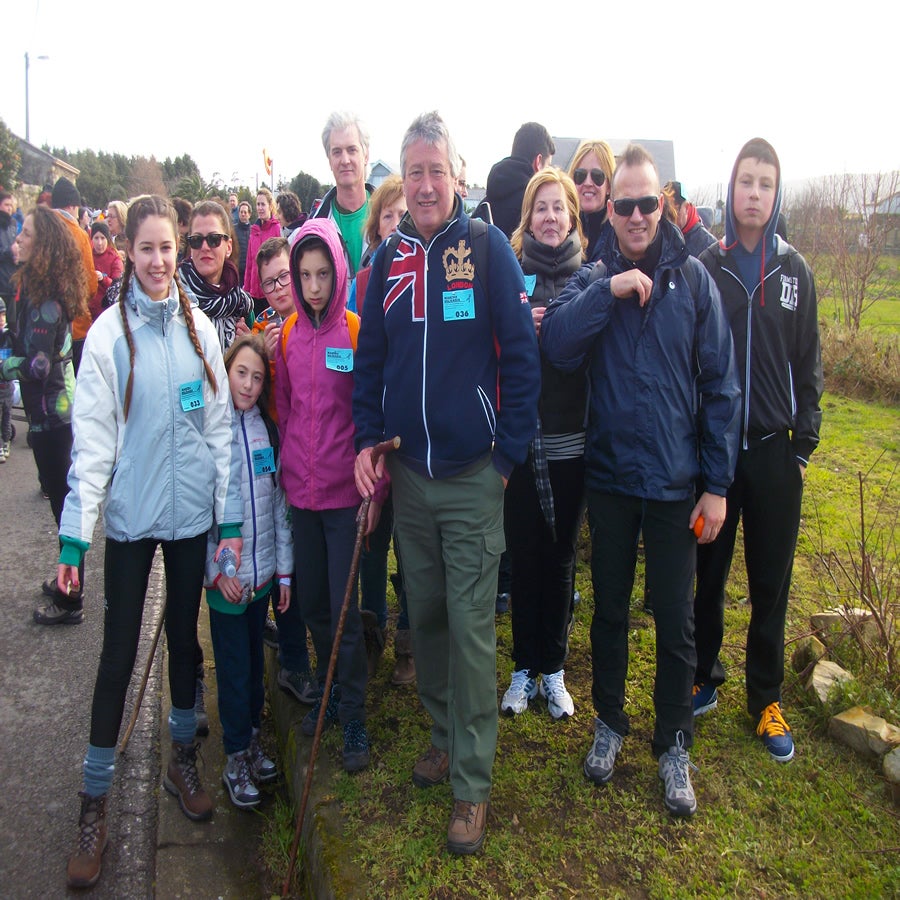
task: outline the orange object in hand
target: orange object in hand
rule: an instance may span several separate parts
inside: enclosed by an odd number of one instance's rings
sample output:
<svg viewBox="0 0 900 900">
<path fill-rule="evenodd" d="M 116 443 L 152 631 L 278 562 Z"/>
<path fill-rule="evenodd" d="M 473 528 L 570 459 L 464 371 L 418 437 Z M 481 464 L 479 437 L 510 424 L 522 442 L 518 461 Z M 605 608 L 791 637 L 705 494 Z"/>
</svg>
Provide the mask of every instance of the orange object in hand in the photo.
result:
<svg viewBox="0 0 900 900">
<path fill-rule="evenodd" d="M 705 522 L 703 515 L 702 514 L 697 517 L 693 526 L 693 531 L 698 539 L 702 536 L 702 534 Z"/>
</svg>

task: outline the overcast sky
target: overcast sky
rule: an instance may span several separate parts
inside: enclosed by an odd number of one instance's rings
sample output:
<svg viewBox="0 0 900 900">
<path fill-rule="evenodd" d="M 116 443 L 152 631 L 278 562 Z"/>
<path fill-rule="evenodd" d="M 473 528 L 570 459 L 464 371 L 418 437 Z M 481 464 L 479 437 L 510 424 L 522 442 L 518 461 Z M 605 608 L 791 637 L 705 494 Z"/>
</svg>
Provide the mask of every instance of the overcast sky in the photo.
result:
<svg viewBox="0 0 900 900">
<path fill-rule="evenodd" d="M 468 163 L 469 181 L 483 184 L 492 163 L 509 154 L 513 135 L 521 123 L 536 119 L 558 137 L 673 139 L 677 174 L 690 187 L 726 181 L 738 148 L 757 134 L 774 143 L 787 181 L 825 174 L 900 169 L 900 131 L 896 111 L 897 75 L 895 49 L 900 14 L 894 3 L 863 0 L 839 5 L 819 2 L 591 2 L 545 3 L 484 0 L 443 4 L 424 0 L 251 2 L 26 0 L 4 3 L 3 54 L 0 58 L 0 116 L 16 134 L 25 135 L 24 52 L 29 51 L 31 143 L 165 158 L 189 153 L 206 177 L 252 185 L 264 179 L 263 148 L 273 157 L 276 179 L 307 171 L 325 183 L 332 180 L 319 135 L 331 109 L 358 111 L 371 128 L 370 163 L 380 158 L 396 167 L 402 133 L 419 111 L 439 109 Z"/>
</svg>

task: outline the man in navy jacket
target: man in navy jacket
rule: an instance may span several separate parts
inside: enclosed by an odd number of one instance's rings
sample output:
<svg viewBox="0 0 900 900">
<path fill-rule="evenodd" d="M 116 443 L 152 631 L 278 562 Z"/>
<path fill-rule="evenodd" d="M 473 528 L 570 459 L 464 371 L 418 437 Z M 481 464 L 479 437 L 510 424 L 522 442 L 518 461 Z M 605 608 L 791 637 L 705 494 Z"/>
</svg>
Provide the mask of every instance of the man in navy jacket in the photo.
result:
<svg viewBox="0 0 900 900">
<path fill-rule="evenodd" d="M 522 272 L 503 233 L 491 225 L 477 236 L 455 191 L 460 161 L 448 132 L 437 112 L 416 118 L 402 141 L 401 168 L 408 213 L 398 225 L 399 236 L 382 243 L 373 261 L 355 361 L 354 416 L 357 449 L 356 478 L 361 495 L 370 495 L 385 463 L 372 466 L 372 445 L 397 435 L 403 443 L 388 459 L 395 508 L 395 540 L 400 552 L 415 651 L 418 694 L 433 720 L 431 746 L 415 765 L 412 777 L 418 787 L 429 787 L 449 779 L 455 796 L 446 840 L 449 851 L 470 854 L 482 847 L 497 737 L 495 598 L 499 557 L 504 548 L 503 501 L 505 485 L 514 465 L 523 461 L 536 430 L 541 368 Z"/>
<path fill-rule="evenodd" d="M 654 696 L 656 720 L 652 743 L 669 810 L 676 815 L 692 815 L 697 806 L 690 780 L 688 751 L 693 736 L 692 689 L 695 660 L 692 593 L 696 561 L 695 524 L 702 543 L 714 540 L 725 518 L 725 495 L 732 480 L 737 450 L 739 394 L 730 336 L 717 289 L 702 266 L 688 254 L 680 230 L 661 216 L 663 202 L 656 165 L 643 147 L 629 145 L 613 176 L 608 211 L 615 236 L 598 264 L 582 268 L 546 312 L 541 329 L 542 350 L 550 364 L 569 371 L 588 361 L 591 395 L 585 454 L 595 608 L 591 627 L 595 737 L 584 764 L 585 775 L 600 785 L 611 779 L 616 756 L 629 729 L 624 700 L 628 655 L 628 616 L 639 535 L 643 534 L 646 585 L 656 624 L 657 666 Z M 702 476 L 706 490 L 696 499 L 696 484 Z"/>
</svg>

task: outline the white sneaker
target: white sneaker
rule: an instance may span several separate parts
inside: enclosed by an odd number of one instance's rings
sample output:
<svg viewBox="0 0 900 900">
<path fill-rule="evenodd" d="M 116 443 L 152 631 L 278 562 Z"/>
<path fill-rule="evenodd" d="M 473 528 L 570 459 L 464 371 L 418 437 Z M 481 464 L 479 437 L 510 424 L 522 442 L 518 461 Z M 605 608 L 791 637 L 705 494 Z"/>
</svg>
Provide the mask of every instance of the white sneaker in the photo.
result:
<svg viewBox="0 0 900 900">
<path fill-rule="evenodd" d="M 574 715 L 574 704 L 571 696 L 564 685 L 564 669 L 557 672 L 543 675 L 540 684 L 540 695 L 547 700 L 548 710 L 553 719 L 564 719 Z"/>
<path fill-rule="evenodd" d="M 501 711 L 509 717 L 523 713 L 528 708 L 528 702 L 536 697 L 538 692 L 538 686 L 536 680 L 528 675 L 528 669 L 513 671 L 510 686 L 505 693 L 501 702 Z"/>
</svg>

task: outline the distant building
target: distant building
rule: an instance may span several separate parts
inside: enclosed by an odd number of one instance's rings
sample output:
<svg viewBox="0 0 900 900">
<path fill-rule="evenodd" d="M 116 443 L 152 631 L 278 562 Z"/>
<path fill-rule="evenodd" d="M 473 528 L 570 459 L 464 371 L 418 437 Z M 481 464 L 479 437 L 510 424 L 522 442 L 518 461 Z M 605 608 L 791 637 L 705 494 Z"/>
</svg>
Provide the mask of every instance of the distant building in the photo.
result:
<svg viewBox="0 0 900 900">
<path fill-rule="evenodd" d="M 659 171 L 661 185 L 677 178 L 675 166 L 674 149 L 674 141 L 666 140 L 631 138 L 626 139 L 614 138 L 603 138 L 610 146 L 617 159 L 629 143 L 637 143 L 643 146 L 653 157 Z M 553 157 L 553 164 L 567 172 L 577 149 L 583 138 L 557 137 L 553 137 L 556 148 L 556 152 Z"/>
<path fill-rule="evenodd" d="M 368 182 L 377 188 L 389 175 L 393 174 L 396 170 L 379 158 L 372 165 L 368 179 Z"/>
</svg>

